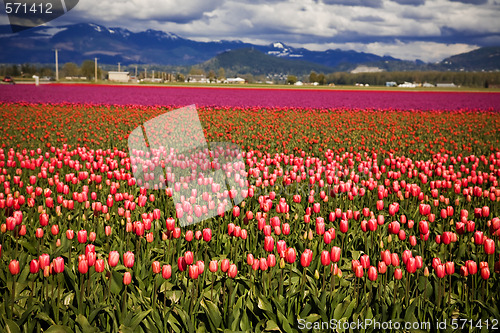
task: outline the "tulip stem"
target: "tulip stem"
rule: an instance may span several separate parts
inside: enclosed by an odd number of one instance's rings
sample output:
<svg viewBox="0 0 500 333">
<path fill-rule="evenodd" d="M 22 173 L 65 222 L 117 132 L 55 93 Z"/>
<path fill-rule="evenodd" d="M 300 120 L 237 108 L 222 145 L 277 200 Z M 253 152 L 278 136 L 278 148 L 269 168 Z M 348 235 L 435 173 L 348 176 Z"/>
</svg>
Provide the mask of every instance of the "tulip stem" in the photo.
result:
<svg viewBox="0 0 500 333">
<path fill-rule="evenodd" d="M 282 295 L 282 291 L 283 275 L 283 269 L 280 269 L 280 275 L 279 284 L 278 295 L 280 296 Z"/>
<path fill-rule="evenodd" d="M 123 295 L 122 310 L 122 318 L 126 318 L 126 312 L 127 306 L 126 308 L 127 291 L 127 285 L 125 285 L 124 296 Z"/>
<path fill-rule="evenodd" d="M 81 276 L 81 280 L 80 293 L 79 306 L 80 314 L 83 314 L 82 303 L 83 303 L 84 291 L 85 286 L 84 282 L 84 278 L 85 276 L 83 273 Z"/>
<path fill-rule="evenodd" d="M 59 319 L 60 311 L 59 306 L 61 303 L 61 290 L 59 274 L 56 274 L 57 284 L 58 288 L 57 307 L 56 324 L 59 324 Z"/>
<path fill-rule="evenodd" d="M 303 274 L 301 286 L 301 296 L 304 292 L 303 299 L 305 302 L 305 297 L 304 288 L 306 276 L 306 269 L 304 266 L 303 273 Z"/>
<path fill-rule="evenodd" d="M 330 288 L 330 292 L 331 296 L 333 296 L 333 292 L 334 278 L 335 274 L 334 276 L 333 268 L 334 264 L 332 262 L 330 265 L 330 269 L 332 276 L 331 275 Z"/>
<path fill-rule="evenodd" d="M 16 279 L 15 275 L 12 275 L 12 288 L 11 305 L 11 315 L 13 319 L 14 317 L 14 307 L 16 290 Z"/>
<path fill-rule="evenodd" d="M 322 290 L 324 293 L 325 285 L 325 279 L 327 272 L 327 265 L 326 267 L 325 265 L 324 270 L 322 285 Z"/>
<path fill-rule="evenodd" d="M 410 273 L 406 274 L 406 296 L 405 298 L 406 308 L 408 308 L 409 302 L 409 274 Z"/>
<path fill-rule="evenodd" d="M 211 299 L 213 302 L 213 288 L 215 277 L 215 273 L 216 272 L 212 273 L 212 277 L 211 292 Z"/>
<path fill-rule="evenodd" d="M 156 298 L 155 300 L 156 292 L 156 280 L 154 275 L 153 277 L 153 287 L 152 304 L 152 310 L 153 314 L 155 312 L 156 304 Z"/>
</svg>

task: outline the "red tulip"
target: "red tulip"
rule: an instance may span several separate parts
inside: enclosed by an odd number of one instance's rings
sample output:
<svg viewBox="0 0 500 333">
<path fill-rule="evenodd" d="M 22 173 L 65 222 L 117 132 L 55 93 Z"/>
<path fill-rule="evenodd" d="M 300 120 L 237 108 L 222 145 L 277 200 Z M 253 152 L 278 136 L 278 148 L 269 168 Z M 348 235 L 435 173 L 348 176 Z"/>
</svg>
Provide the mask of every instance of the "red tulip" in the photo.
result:
<svg viewBox="0 0 500 333">
<path fill-rule="evenodd" d="M 274 249 L 274 238 L 271 236 L 265 236 L 264 243 L 264 250 L 268 252 L 272 252 Z"/>
<path fill-rule="evenodd" d="M 419 232 L 422 234 L 427 234 L 429 231 L 429 226 L 427 221 L 420 221 L 419 224 Z"/>
<path fill-rule="evenodd" d="M 469 260 L 467 262 L 466 260 L 467 269 L 469 274 L 474 275 L 476 274 L 478 269 L 477 268 L 477 263 L 475 261 Z"/>
<path fill-rule="evenodd" d="M 283 231 L 282 229 L 284 235 L 289 235 L 290 233 L 290 225 L 288 223 L 284 223 L 282 227 Z"/>
<path fill-rule="evenodd" d="M 19 261 L 15 260 L 11 260 L 9 264 L 9 270 L 12 275 L 16 275 L 19 274 L 20 270 Z"/>
<path fill-rule="evenodd" d="M 78 230 L 77 237 L 78 241 L 80 244 L 88 242 L 87 241 L 87 231 L 85 230 L 80 230 L 79 232 Z"/>
<path fill-rule="evenodd" d="M 130 284 L 132 280 L 131 273 L 129 272 L 125 272 L 123 278 L 123 283 L 124 285 L 128 285 Z"/>
<path fill-rule="evenodd" d="M 374 266 L 370 266 L 368 270 L 368 277 L 370 280 L 371 281 L 375 281 L 377 279 L 378 275 L 377 270 Z"/>
<path fill-rule="evenodd" d="M 178 267 L 179 271 L 183 272 L 184 271 L 186 270 L 187 266 L 186 261 L 184 256 L 180 257 L 179 256 L 177 263 L 178 263 Z"/>
<path fill-rule="evenodd" d="M 362 266 L 360 265 L 355 268 L 355 275 L 358 279 L 359 278 L 363 277 L 364 273 L 364 270 Z"/>
<path fill-rule="evenodd" d="M 168 231 L 173 231 L 175 228 L 175 220 L 172 218 L 167 218 L 166 221 L 166 227 Z"/>
<path fill-rule="evenodd" d="M 212 232 L 210 228 L 206 228 L 204 229 L 203 230 L 203 238 L 205 242 L 210 242 L 210 241 L 212 237 Z"/>
<path fill-rule="evenodd" d="M 267 258 L 267 263 L 269 267 L 274 267 L 276 264 L 277 263 L 276 258 L 274 254 L 269 254 Z"/>
<path fill-rule="evenodd" d="M 37 259 L 32 259 L 30 263 L 30 272 L 31 274 L 35 274 L 39 272 L 40 266 L 39 268 L 39 263 Z"/>
<path fill-rule="evenodd" d="M 448 263 L 447 261 L 445 265 L 446 273 L 447 275 L 451 275 L 455 273 L 455 269 L 454 262 L 452 262 L 448 261 Z"/>
<path fill-rule="evenodd" d="M 37 228 L 35 234 L 36 238 L 40 238 L 39 239 L 43 237 L 44 233 L 44 232 L 42 228 Z"/>
<path fill-rule="evenodd" d="M 190 265 L 188 270 L 189 276 L 192 279 L 197 279 L 199 274 L 199 270 L 197 265 Z"/>
<path fill-rule="evenodd" d="M 43 227 L 48 225 L 49 218 L 48 214 L 44 213 L 42 213 L 41 215 L 40 213 L 39 219 L 40 225 Z"/>
<path fill-rule="evenodd" d="M 128 268 L 129 268 L 133 267 L 135 258 L 133 253 L 130 251 L 126 251 L 128 252 L 124 253 L 123 258 L 124 266 Z"/>
<path fill-rule="evenodd" d="M 255 272 L 256 271 L 260 268 L 260 260 L 256 258 L 253 261 L 252 268 Z"/>
<path fill-rule="evenodd" d="M 383 261 L 379 261 L 377 266 L 378 270 L 378 273 L 383 274 L 385 274 L 387 270 L 387 266 L 385 262 Z"/>
<path fill-rule="evenodd" d="M 235 264 L 231 264 L 228 269 L 228 276 L 231 278 L 235 278 L 237 274 L 238 270 L 237 271 L 237 266 Z"/>
<path fill-rule="evenodd" d="M 331 243 L 332 239 L 331 233 L 329 232 L 325 232 L 323 235 L 323 239 L 324 243 L 328 245 L 329 244 Z"/>
<path fill-rule="evenodd" d="M 266 258 L 260 258 L 259 263 L 260 270 L 265 271 L 267 270 L 268 266 Z"/>
<path fill-rule="evenodd" d="M 169 279 L 171 276 L 172 271 L 171 270 L 171 266 L 169 265 L 163 265 L 162 268 L 162 277 L 165 279 Z"/>
<path fill-rule="evenodd" d="M 205 266 L 204 261 L 200 260 L 198 260 L 195 265 L 198 266 L 198 274 L 201 275 L 204 271 Z"/>
<path fill-rule="evenodd" d="M 64 260 L 62 257 L 58 257 L 53 260 L 54 268 L 55 273 L 62 273 L 64 270 Z"/>
<path fill-rule="evenodd" d="M 399 257 L 397 253 L 392 253 L 391 256 L 391 265 L 395 267 L 397 267 L 401 264 L 400 263 Z"/>
<path fill-rule="evenodd" d="M 359 260 L 352 260 L 351 265 L 351 269 L 352 267 L 353 272 L 355 272 L 357 267 L 360 266 L 361 266 L 361 264 Z"/>
<path fill-rule="evenodd" d="M 116 251 L 112 251 L 109 253 L 108 262 L 110 267 L 114 267 L 118 264 L 120 256 L 118 252 Z"/>
<path fill-rule="evenodd" d="M 79 272 L 82 274 L 86 274 L 88 271 L 88 263 L 86 259 L 82 259 L 84 260 L 79 260 L 78 267 Z"/>
<path fill-rule="evenodd" d="M 474 234 L 474 241 L 476 245 L 480 245 L 483 244 L 484 237 L 483 236 L 483 232 L 481 231 L 476 231 Z"/>
<path fill-rule="evenodd" d="M 286 252 L 285 259 L 287 262 L 291 264 L 295 262 L 296 258 L 296 252 L 294 248 L 288 248 Z"/>
<path fill-rule="evenodd" d="M 412 274 L 416 272 L 417 267 L 416 266 L 416 262 L 415 258 L 411 257 L 409 257 L 405 265 L 406 265 L 406 268 L 408 272 L 408 273 Z"/>
<path fill-rule="evenodd" d="M 233 223 L 229 223 L 228 226 L 228 235 L 232 236 L 234 234 L 235 224 Z"/>
<path fill-rule="evenodd" d="M 398 234 L 400 230 L 400 226 L 399 222 L 395 221 L 389 223 L 388 228 L 389 233 L 394 234 Z"/>
<path fill-rule="evenodd" d="M 327 251 L 325 250 L 321 252 L 321 264 L 325 266 L 329 265 L 330 263 L 330 253 Z"/>
<path fill-rule="evenodd" d="M 467 277 L 468 275 L 468 271 L 467 266 L 462 266 L 460 269 L 460 275 L 464 277 Z"/>
<path fill-rule="evenodd" d="M 360 260 L 361 266 L 365 269 L 367 269 L 370 265 L 370 260 L 369 256 L 365 254 L 361 256 L 359 262 Z"/>
<path fill-rule="evenodd" d="M 490 275 L 490 271 L 488 267 L 484 267 L 483 269 L 482 267 L 480 274 L 481 272 L 481 277 L 485 280 L 489 279 Z"/>
<path fill-rule="evenodd" d="M 248 265 L 252 265 L 254 260 L 254 258 L 253 254 L 249 253 L 247 255 L 247 263 Z"/>
<path fill-rule="evenodd" d="M 301 256 L 301 265 L 304 267 L 308 267 L 312 261 L 313 254 L 311 250 L 309 249 L 305 249 Z"/>
<path fill-rule="evenodd" d="M 154 274 L 158 274 L 161 270 L 160 262 L 158 261 L 153 261 L 152 266 L 152 270 Z"/>
<path fill-rule="evenodd" d="M 419 269 L 423 266 L 423 258 L 420 256 L 416 256 L 415 259 L 416 268 Z"/>
<path fill-rule="evenodd" d="M 439 278 L 443 278 L 446 274 L 445 265 L 441 264 L 439 264 L 435 269 L 437 277 Z"/>
<path fill-rule="evenodd" d="M 348 221 L 346 220 L 341 220 L 340 223 L 339 228 L 342 233 L 346 233 L 348 230 Z"/>
<path fill-rule="evenodd" d="M 223 273 L 224 271 L 224 273 L 228 271 L 230 264 L 229 259 L 225 258 L 227 259 L 222 259 L 221 262 L 221 269 Z"/>
<path fill-rule="evenodd" d="M 490 255 L 495 253 L 495 243 L 493 239 L 489 239 L 489 238 L 484 240 L 484 249 L 485 253 Z"/>
<path fill-rule="evenodd" d="M 482 217 L 488 217 L 490 212 L 490 208 L 487 206 L 483 206 L 485 207 L 482 207 L 481 213 Z M 489 271 L 488 274 L 489 276 Z"/>
<path fill-rule="evenodd" d="M 319 235 L 323 235 L 325 232 L 325 227 L 324 220 L 320 217 L 318 217 L 316 221 L 316 233 Z"/>
<path fill-rule="evenodd" d="M 387 266 L 391 265 L 391 252 L 388 250 L 386 250 L 381 252 L 381 256 L 382 260 L 386 265 Z"/>
<path fill-rule="evenodd" d="M 401 280 L 402 278 L 402 270 L 400 268 L 396 268 L 394 272 L 394 278 L 397 280 Z"/>
<path fill-rule="evenodd" d="M 235 217 L 239 217 L 240 213 L 240 208 L 238 206 L 234 206 L 233 209 L 233 216 Z"/>
</svg>

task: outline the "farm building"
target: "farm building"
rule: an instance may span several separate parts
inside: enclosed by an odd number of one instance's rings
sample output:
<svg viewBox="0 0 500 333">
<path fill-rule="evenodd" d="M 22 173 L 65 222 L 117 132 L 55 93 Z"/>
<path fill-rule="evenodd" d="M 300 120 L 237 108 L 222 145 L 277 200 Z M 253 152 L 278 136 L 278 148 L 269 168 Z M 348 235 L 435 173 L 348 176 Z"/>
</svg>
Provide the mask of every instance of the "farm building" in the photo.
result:
<svg viewBox="0 0 500 333">
<path fill-rule="evenodd" d="M 109 73 L 108 71 L 108 79 L 109 81 L 118 82 L 129 82 L 130 79 L 129 72 L 110 71 Z"/>
<path fill-rule="evenodd" d="M 443 88 L 454 88 L 459 87 L 453 83 L 438 83 L 437 82 L 436 87 Z"/>
<path fill-rule="evenodd" d="M 227 78 L 225 81 L 225 83 L 238 84 L 244 84 L 245 82 L 246 81 L 242 78 L 238 77 L 234 78 Z"/>
</svg>

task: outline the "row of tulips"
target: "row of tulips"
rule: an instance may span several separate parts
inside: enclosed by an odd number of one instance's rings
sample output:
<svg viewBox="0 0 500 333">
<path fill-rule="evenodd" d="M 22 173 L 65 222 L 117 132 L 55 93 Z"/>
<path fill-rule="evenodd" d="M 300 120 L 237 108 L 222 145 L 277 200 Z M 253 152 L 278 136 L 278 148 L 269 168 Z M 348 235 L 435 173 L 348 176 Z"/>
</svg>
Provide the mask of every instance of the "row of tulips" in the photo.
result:
<svg viewBox="0 0 500 333">
<path fill-rule="evenodd" d="M 433 321 L 452 318 L 485 319 L 498 318 L 499 251 L 500 213 L 499 199 L 500 153 L 494 149 L 488 152 L 487 145 L 500 146 L 490 134 L 496 125 L 494 114 L 457 113 L 435 121 L 441 134 L 457 125 L 448 123 L 458 119 L 471 119 L 475 143 L 457 137 L 446 139 L 450 153 L 430 153 L 437 139 L 431 131 L 415 132 L 412 140 L 425 142 L 429 148 L 418 153 L 386 151 L 373 140 L 370 153 L 361 148 L 347 144 L 347 151 L 326 149 L 316 158 L 304 143 L 293 153 L 273 153 L 249 148 L 244 155 L 248 185 L 245 201 L 198 224 L 181 227 L 172 198 L 175 188 L 149 190 L 135 186 L 127 152 L 117 148 L 91 149 L 66 145 L 29 149 L 9 147 L 0 151 L 0 261 L 1 324 L 11 330 L 18 328 L 23 331 L 67 329 L 84 331 L 92 327 L 110 331 L 195 331 L 198 325 L 212 331 L 222 328 L 256 331 L 269 330 L 296 331 L 298 319 L 316 320 L 372 318 L 379 320 Z M 229 130 L 231 136 L 247 135 L 245 146 L 260 145 L 261 136 L 273 131 L 292 133 L 304 125 L 304 120 L 289 110 L 283 114 L 294 121 L 270 128 L 246 120 L 245 126 L 261 126 L 260 130 Z M 406 119 L 415 125 L 430 115 L 394 113 L 401 128 L 406 128 Z M 374 118 L 360 119 L 360 124 L 383 126 L 387 113 L 375 113 Z M 365 140 L 354 134 L 355 124 L 345 123 L 342 140 Z M 338 113 L 304 111 L 319 123 Z M 102 107 L 80 106 L 93 115 L 110 115 Z M 226 134 L 227 121 L 213 123 L 206 117 L 204 121 Z M 218 206 L 225 198 L 207 195 L 203 200 Z M 339 135 L 332 131 L 323 133 L 335 143 Z M 230 115 L 236 125 L 245 115 Z M 463 152 L 448 145 L 462 145 Z M 260 113 L 255 113 L 258 120 L 267 119 Z M 150 117 L 163 110 L 153 110 Z"/>
</svg>

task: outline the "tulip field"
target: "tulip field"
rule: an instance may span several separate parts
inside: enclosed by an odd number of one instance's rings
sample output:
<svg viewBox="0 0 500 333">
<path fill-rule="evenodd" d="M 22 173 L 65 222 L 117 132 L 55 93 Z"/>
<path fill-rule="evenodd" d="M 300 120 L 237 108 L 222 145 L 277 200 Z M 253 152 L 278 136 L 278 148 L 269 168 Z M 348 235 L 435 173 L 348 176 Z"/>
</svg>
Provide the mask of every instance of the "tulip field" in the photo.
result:
<svg viewBox="0 0 500 333">
<path fill-rule="evenodd" d="M 185 185 L 181 178 L 174 186 L 155 190 L 139 186 L 134 176 L 128 143 L 130 133 L 145 122 L 175 109 L 181 103 L 165 96 L 163 104 L 149 105 L 67 101 L 63 95 L 57 102 L 0 98 L 0 203 L 0 332 L 10 332 L 375 332 L 383 330 L 372 326 L 354 328 L 341 324 L 369 320 L 393 325 L 392 332 L 443 331 L 492 332 L 500 329 L 500 116 L 499 94 L 484 94 L 486 106 L 460 108 L 452 103 L 469 97 L 450 92 L 450 108 L 408 108 L 227 105 L 217 101 L 196 107 L 207 142 L 228 142 L 241 148 L 244 165 L 230 176 L 245 185 L 243 190 L 216 191 L 218 179 L 202 178 L 214 189 L 184 197 L 182 206 L 174 203 L 171 197 Z M 178 219 L 183 215 L 213 216 L 194 224 L 182 227 Z M 228 210 L 235 193 L 245 199 Z M 420 329 L 417 324 L 427 322 L 431 325 Z M 446 321 L 446 328 L 436 323 Z M 158 164 L 176 163 L 162 160 Z M 404 95 L 393 94 L 395 100 Z"/>
</svg>

